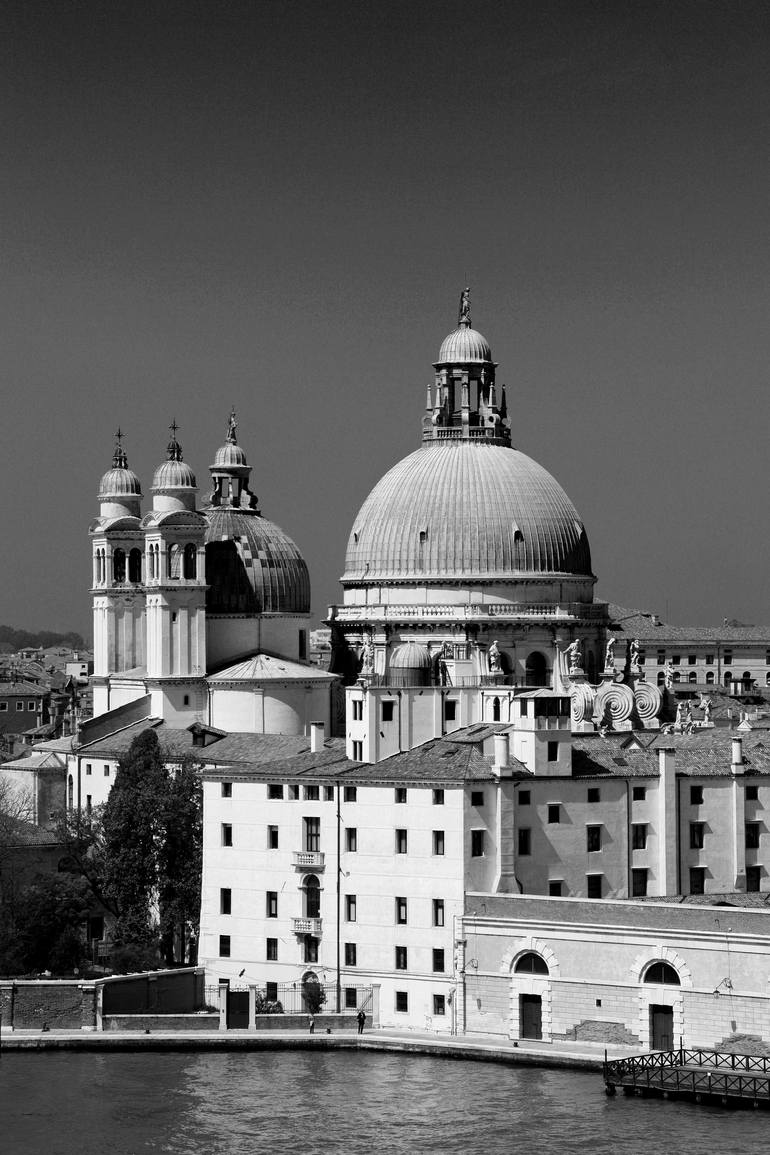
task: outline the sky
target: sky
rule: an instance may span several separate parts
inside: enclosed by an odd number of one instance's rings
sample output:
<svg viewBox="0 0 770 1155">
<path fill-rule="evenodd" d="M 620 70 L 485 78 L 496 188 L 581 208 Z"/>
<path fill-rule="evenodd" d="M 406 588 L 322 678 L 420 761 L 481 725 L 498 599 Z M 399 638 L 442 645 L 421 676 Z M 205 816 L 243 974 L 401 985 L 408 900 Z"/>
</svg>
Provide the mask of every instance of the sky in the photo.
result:
<svg viewBox="0 0 770 1155">
<path fill-rule="evenodd" d="M 5 494 L 0 622 L 18 627 L 90 631 L 90 524 L 118 425 L 147 499 L 174 418 L 203 495 L 233 405 L 262 511 L 294 538 L 309 563 L 317 619 L 338 596 L 347 538 L 359 506 L 385 471 L 418 446 L 426 389 L 442 338 L 455 327 L 460 288 L 471 285 L 473 323 L 488 339 L 508 394 L 514 444 L 553 473 L 577 506 L 589 535 L 598 596 L 684 624 L 769 623 L 767 479 L 770 247 L 770 8 L 764 0 L 589 0 L 251 1 L 114 0 L 50 3 L 10 0 L 0 11 L 0 284 L 1 476 Z"/>
</svg>

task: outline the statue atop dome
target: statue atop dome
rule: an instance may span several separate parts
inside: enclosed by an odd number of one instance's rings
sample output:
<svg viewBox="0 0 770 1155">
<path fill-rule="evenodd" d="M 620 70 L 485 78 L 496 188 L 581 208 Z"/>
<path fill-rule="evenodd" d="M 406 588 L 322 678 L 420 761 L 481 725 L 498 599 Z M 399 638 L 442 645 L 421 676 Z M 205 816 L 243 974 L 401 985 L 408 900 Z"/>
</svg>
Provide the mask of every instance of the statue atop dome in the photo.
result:
<svg viewBox="0 0 770 1155">
<path fill-rule="evenodd" d="M 236 444 L 236 432 L 237 428 L 236 413 L 234 407 L 231 410 L 228 420 L 228 425 L 226 441 L 232 444 Z"/>
<path fill-rule="evenodd" d="M 458 317 L 458 325 L 462 325 L 471 326 L 470 303 L 470 287 L 466 286 L 461 293 Z"/>
</svg>

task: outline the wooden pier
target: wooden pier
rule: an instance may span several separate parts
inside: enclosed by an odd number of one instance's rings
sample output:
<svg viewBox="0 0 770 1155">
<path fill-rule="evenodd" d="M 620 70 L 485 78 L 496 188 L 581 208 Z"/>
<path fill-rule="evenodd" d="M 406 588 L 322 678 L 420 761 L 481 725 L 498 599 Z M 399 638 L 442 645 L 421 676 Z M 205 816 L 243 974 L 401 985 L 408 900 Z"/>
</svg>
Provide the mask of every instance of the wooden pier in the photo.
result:
<svg viewBox="0 0 770 1155">
<path fill-rule="evenodd" d="M 676 1097 L 692 1099 L 696 1102 L 717 1102 L 727 1106 L 748 1105 L 755 1107 L 770 1107 L 770 1057 L 719 1052 L 712 1050 L 682 1048 L 671 1051 L 658 1051 L 615 1060 L 604 1059 L 603 1070 L 606 1093 L 612 1097 L 620 1087 L 625 1095 Z"/>
</svg>

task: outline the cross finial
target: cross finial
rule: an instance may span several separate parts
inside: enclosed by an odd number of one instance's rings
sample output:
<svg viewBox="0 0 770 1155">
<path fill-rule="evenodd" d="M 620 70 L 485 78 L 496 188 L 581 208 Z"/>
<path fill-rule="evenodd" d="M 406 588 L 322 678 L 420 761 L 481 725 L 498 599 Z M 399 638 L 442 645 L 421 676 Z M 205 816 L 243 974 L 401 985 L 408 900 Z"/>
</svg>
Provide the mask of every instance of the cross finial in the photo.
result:
<svg viewBox="0 0 770 1155">
<path fill-rule="evenodd" d="M 176 434 L 179 427 L 174 418 L 169 427 L 171 434 L 171 439 L 167 447 L 168 459 L 171 460 L 182 461 L 182 450 L 176 438 Z"/>
<path fill-rule="evenodd" d="M 119 426 L 115 433 L 115 445 L 113 459 L 113 466 L 116 468 L 127 468 L 127 457 L 122 445 L 123 433 Z"/>
<path fill-rule="evenodd" d="M 176 438 L 176 434 L 179 427 L 174 419 L 172 419 L 172 422 L 169 427 L 173 438 Z"/>
</svg>

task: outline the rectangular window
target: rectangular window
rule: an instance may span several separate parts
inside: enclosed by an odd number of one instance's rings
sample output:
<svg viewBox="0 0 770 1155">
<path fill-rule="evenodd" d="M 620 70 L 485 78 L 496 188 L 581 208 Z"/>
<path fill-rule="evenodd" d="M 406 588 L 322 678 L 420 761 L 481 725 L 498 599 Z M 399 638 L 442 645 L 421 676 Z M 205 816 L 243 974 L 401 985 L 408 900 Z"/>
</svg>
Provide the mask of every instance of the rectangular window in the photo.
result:
<svg viewBox="0 0 770 1155">
<path fill-rule="evenodd" d="M 317 939 L 310 935 L 306 935 L 304 941 L 304 963 L 318 963 L 318 948 L 319 944 Z"/>
<path fill-rule="evenodd" d="M 305 851 L 316 853 L 320 851 L 320 818 L 314 817 L 307 817 L 304 819 L 305 833 Z"/>
<path fill-rule="evenodd" d="M 549 896 L 554 897 L 561 897 L 563 884 L 561 880 L 549 880 Z"/>
<path fill-rule="evenodd" d="M 345 1009 L 356 1009 L 357 1005 L 357 989 L 354 987 L 344 987 Z"/>
<path fill-rule="evenodd" d="M 727 666 L 732 664 L 732 651 L 727 651 L 727 649 L 724 653 L 723 660 L 724 665 Z"/>
<path fill-rule="evenodd" d="M 87 793 L 86 798 L 86 811 L 88 816 L 90 817 L 92 810 L 92 795 Z"/>
<path fill-rule="evenodd" d="M 395 919 L 396 923 L 402 925 L 407 923 L 407 901 L 406 897 L 395 897 Z"/>
<path fill-rule="evenodd" d="M 219 957 L 224 958 L 229 958 L 231 954 L 231 940 L 229 935 L 219 935 Z"/>
<path fill-rule="evenodd" d="M 433 830 L 433 855 L 442 856 L 445 854 L 445 832 L 442 830 Z"/>
<path fill-rule="evenodd" d="M 395 946 L 395 970 L 407 970 L 407 946 Z"/>
<path fill-rule="evenodd" d="M 394 792 L 395 804 L 406 804 L 407 800 L 407 788 L 403 787 L 397 787 Z"/>
<path fill-rule="evenodd" d="M 520 790 L 518 793 L 518 801 L 521 806 L 527 806 L 531 804 L 531 792 L 528 790 Z"/>
<path fill-rule="evenodd" d="M 747 892 L 760 892 L 761 867 L 755 865 L 746 867 L 746 886 Z"/>
<path fill-rule="evenodd" d="M 278 961 L 278 939 L 273 937 L 266 938 L 266 961 Z"/>
<path fill-rule="evenodd" d="M 484 806 L 484 794 L 483 790 L 471 791 L 471 804 L 473 807 L 480 808 Z"/>
<path fill-rule="evenodd" d="M 8 710 L 8 702 L 6 701 L 2 701 L 4 702 L 0 702 L 0 712 L 7 712 Z"/>
<path fill-rule="evenodd" d="M 589 825 L 586 829 L 586 848 L 589 853 L 601 851 L 602 846 L 602 828 L 598 825 Z"/>
<path fill-rule="evenodd" d="M 598 787 L 594 787 L 592 788 L 588 788 L 587 793 L 587 802 L 590 804 L 600 803 L 600 791 Z"/>
<path fill-rule="evenodd" d="M 109 765 L 104 765 L 104 774 L 105 778 L 110 776 L 110 769 Z"/>
<path fill-rule="evenodd" d="M 432 794 L 433 800 L 434 805 L 444 805 L 444 789 L 439 788 L 433 790 Z"/>
<path fill-rule="evenodd" d="M 547 746 L 547 758 L 548 762 L 553 762 L 558 761 L 558 757 L 559 743 L 554 741 L 548 741 Z"/>
<path fill-rule="evenodd" d="M 318 785 L 306 785 L 304 788 L 304 801 L 315 801 L 319 800 L 319 789 Z"/>
<path fill-rule="evenodd" d="M 357 966 L 357 948 L 355 943 L 344 943 L 344 949 L 345 967 L 353 967 Z"/>
<path fill-rule="evenodd" d="M 334 787 L 331 785 L 324 785 L 324 800 L 328 802 L 329 801 L 334 801 Z"/>
<path fill-rule="evenodd" d="M 266 918 L 278 918 L 278 893 L 274 891 L 266 891 Z"/>
<path fill-rule="evenodd" d="M 282 784 L 268 784 L 268 799 L 275 800 L 284 798 L 284 789 Z"/>
<path fill-rule="evenodd" d="M 471 830 L 471 857 L 480 857 L 484 856 L 485 830 Z"/>
<path fill-rule="evenodd" d="M 20 712 L 24 710 L 24 705 L 23 701 L 17 701 L 16 704 L 16 712 Z"/>
<path fill-rule="evenodd" d="M 356 918 L 357 910 L 356 895 L 347 895 L 345 898 L 345 917 L 347 922 L 355 922 Z"/>
<path fill-rule="evenodd" d="M 405 991 L 395 991 L 395 1011 L 399 1013 L 408 1013 L 408 993 Z"/>
<path fill-rule="evenodd" d="M 357 800 L 357 787 L 348 785 L 344 787 L 344 801 L 347 803 L 355 803 Z"/>
<path fill-rule="evenodd" d="M 696 655 L 691 654 L 689 655 L 688 656 L 688 664 L 691 665 L 695 665 L 697 660 Z"/>
<path fill-rule="evenodd" d="M 279 849 L 279 828 L 275 825 L 269 825 L 267 829 L 268 831 L 268 849 L 275 850 Z"/>
<path fill-rule="evenodd" d="M 694 867 L 689 870 L 690 894 L 701 895 L 705 893 L 705 867 Z"/>
<path fill-rule="evenodd" d="M 432 903 L 433 911 L 433 923 L 434 927 L 443 927 L 445 924 L 445 913 L 444 900 L 439 898 L 434 898 Z"/>
<path fill-rule="evenodd" d="M 760 828 L 759 823 L 753 822 L 745 824 L 745 845 L 747 849 L 759 849 L 760 843 Z"/>
<path fill-rule="evenodd" d="M 446 1012 L 446 1005 L 445 996 L 441 994 L 433 994 L 433 1016 L 445 1016 Z"/>
<path fill-rule="evenodd" d="M 288 787 L 288 799 L 291 801 L 295 801 L 299 800 L 300 793 L 300 789 L 298 784 L 290 784 Z"/>
<path fill-rule="evenodd" d="M 703 802 L 703 785 L 692 785 L 690 788 L 690 801 L 691 805 L 701 805 Z"/>
<path fill-rule="evenodd" d="M 549 804 L 547 810 L 547 822 L 550 824 L 558 824 L 560 821 L 560 804 Z"/>
<path fill-rule="evenodd" d="M 397 854 L 406 854 L 408 842 L 407 833 L 407 829 L 400 828 L 395 830 L 395 850 Z"/>
<path fill-rule="evenodd" d="M 359 740 L 352 741 L 352 761 L 363 761 L 363 742 Z"/>
<path fill-rule="evenodd" d="M 665 650 L 659 649 L 657 652 L 657 665 L 665 665 Z"/>
<path fill-rule="evenodd" d="M 681 658 L 679 654 L 676 654 L 672 655 L 672 664 L 675 665 L 679 665 L 681 661 Z"/>
<path fill-rule="evenodd" d="M 345 848 L 346 852 L 353 853 L 357 851 L 357 828 L 348 827 L 345 832 Z"/>
<path fill-rule="evenodd" d="M 267 981 L 265 985 L 265 997 L 267 1001 L 276 1002 L 278 1001 L 278 985 L 276 981 Z"/>
<path fill-rule="evenodd" d="M 632 870 L 632 897 L 643 897 L 647 895 L 648 869 L 636 868 Z"/>
<path fill-rule="evenodd" d="M 745 788 L 745 797 L 746 801 L 758 801 L 758 785 L 747 785 Z"/>
<path fill-rule="evenodd" d="M 357 721 L 363 721 L 363 700 L 359 699 L 354 699 L 352 702 L 352 720 Z"/>
<path fill-rule="evenodd" d="M 233 843 L 233 835 L 232 824 L 221 824 L 221 843 L 223 847 L 232 847 Z"/>
<path fill-rule="evenodd" d="M 521 856 L 527 856 L 531 855 L 531 828 L 520 828 L 518 831 L 518 854 Z"/>
<path fill-rule="evenodd" d="M 454 700 L 446 700 L 444 704 L 444 713 L 445 721 L 452 722 L 456 720 L 456 714 L 457 702 Z"/>
<path fill-rule="evenodd" d="M 690 849 L 702 849 L 704 845 L 704 823 L 700 822 L 690 823 Z"/>
<path fill-rule="evenodd" d="M 434 973 L 444 972 L 445 968 L 445 954 L 444 949 L 438 948 L 433 948 L 432 953 L 432 968 Z"/>
<path fill-rule="evenodd" d="M 587 897 L 593 899 L 597 899 L 602 897 L 602 890 L 603 876 L 600 874 L 591 874 L 586 876 L 587 888 Z"/>
<path fill-rule="evenodd" d="M 641 850 L 646 849 L 647 837 L 647 823 L 634 823 L 631 828 L 632 834 L 632 850 Z"/>
<path fill-rule="evenodd" d="M 306 660 L 307 656 L 307 631 L 302 629 L 298 631 L 298 656 L 300 661 Z"/>
<path fill-rule="evenodd" d="M 91 775 L 92 773 L 92 764 L 86 764 L 86 775 Z"/>
<path fill-rule="evenodd" d="M 632 801 L 644 801 L 646 798 L 646 787 L 642 786 L 632 786 Z"/>
<path fill-rule="evenodd" d="M 221 797 L 226 798 L 232 798 L 232 782 L 223 781 L 221 784 Z"/>
<path fill-rule="evenodd" d="M 394 714 L 395 702 L 392 700 L 384 700 L 381 704 L 381 719 L 383 723 L 393 722 Z"/>
<path fill-rule="evenodd" d="M 232 896 L 230 888 L 220 888 L 220 915 L 231 915 L 231 902 Z"/>
<path fill-rule="evenodd" d="M 714 665 L 714 654 L 707 654 L 705 657 L 705 665 Z"/>
</svg>

